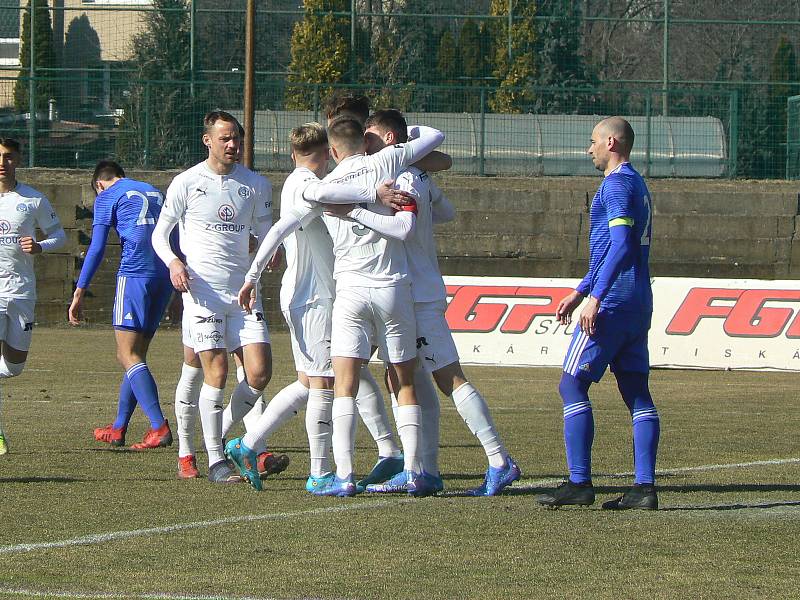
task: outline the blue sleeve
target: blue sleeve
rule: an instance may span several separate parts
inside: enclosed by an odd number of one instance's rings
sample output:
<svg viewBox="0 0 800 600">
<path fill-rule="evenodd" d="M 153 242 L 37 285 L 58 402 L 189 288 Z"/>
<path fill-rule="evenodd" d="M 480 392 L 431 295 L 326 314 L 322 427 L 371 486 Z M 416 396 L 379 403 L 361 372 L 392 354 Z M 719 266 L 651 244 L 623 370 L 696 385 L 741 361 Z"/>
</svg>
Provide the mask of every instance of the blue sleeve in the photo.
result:
<svg viewBox="0 0 800 600">
<path fill-rule="evenodd" d="M 626 178 L 618 174 L 614 174 L 606 178 L 603 182 L 603 187 L 601 197 L 609 221 L 619 218 L 633 218 L 634 214 L 632 204 L 633 195 Z"/>
<path fill-rule="evenodd" d="M 109 226 L 96 223 L 93 227 L 91 242 L 87 250 L 86 254 L 76 286 L 83 289 L 87 288 L 100 264 L 103 257 L 107 240 L 110 230 Z"/>
<path fill-rule="evenodd" d="M 110 227 L 115 226 L 115 212 L 116 198 L 112 195 L 111 190 L 105 190 L 98 195 L 95 201 L 93 209 L 93 226 L 102 225 Z"/>
<path fill-rule="evenodd" d="M 591 287 L 591 273 L 587 273 L 585 276 L 575 289 L 577 291 L 584 296 L 588 295 Z"/>
<path fill-rule="evenodd" d="M 592 296 L 602 301 L 619 275 L 624 265 L 629 262 L 635 251 L 633 231 L 632 227 L 624 225 L 610 227 L 611 245 L 598 275 L 597 281 L 591 291 Z"/>
</svg>

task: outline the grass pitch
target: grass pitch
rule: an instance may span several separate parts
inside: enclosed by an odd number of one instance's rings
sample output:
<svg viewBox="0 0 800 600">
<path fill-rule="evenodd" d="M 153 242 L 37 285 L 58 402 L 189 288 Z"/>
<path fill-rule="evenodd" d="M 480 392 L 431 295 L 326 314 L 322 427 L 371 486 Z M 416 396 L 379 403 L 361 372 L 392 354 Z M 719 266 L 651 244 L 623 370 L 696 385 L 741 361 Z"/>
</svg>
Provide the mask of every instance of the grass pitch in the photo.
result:
<svg viewBox="0 0 800 600">
<path fill-rule="evenodd" d="M 443 399 L 441 462 L 448 492 L 442 497 L 412 500 L 402 497 L 313 498 L 303 491 L 308 459 L 302 418 L 295 418 L 271 439 L 272 448 L 291 454 L 290 469 L 266 483 L 262 494 L 245 487 L 176 480 L 176 448 L 139 453 L 112 449 L 93 440 L 92 428 L 112 421 L 119 378 L 111 330 L 38 329 L 24 375 L 3 385 L 3 421 L 12 452 L 0 460 L 0 598 L 642 598 L 800 598 L 797 541 L 800 537 L 800 449 L 798 445 L 797 374 L 781 373 L 657 371 L 652 374 L 652 390 L 662 418 L 659 485 L 662 510 L 656 513 L 599 511 L 599 504 L 626 489 L 632 467 L 629 418 L 610 375 L 592 390 L 596 424 L 594 462 L 597 503 L 589 509 L 546 510 L 535 506 L 533 495 L 557 484 L 565 472 L 557 369 L 469 368 L 470 376 L 489 400 L 498 429 L 523 470 L 523 481 L 499 498 L 467 498 L 458 493 L 480 483 L 485 465 L 483 452 L 447 399 Z M 163 331 L 155 338 L 149 360 L 171 423 L 173 394 L 181 360 L 179 332 Z M 267 395 L 293 380 L 287 335 L 274 338 L 275 374 Z M 375 459 L 374 447 L 362 425 L 357 442 L 357 470 L 365 474 Z M 128 444 L 141 438 L 147 422 L 138 411 L 128 432 Z M 201 471 L 206 471 L 205 454 L 199 455 Z"/>
</svg>

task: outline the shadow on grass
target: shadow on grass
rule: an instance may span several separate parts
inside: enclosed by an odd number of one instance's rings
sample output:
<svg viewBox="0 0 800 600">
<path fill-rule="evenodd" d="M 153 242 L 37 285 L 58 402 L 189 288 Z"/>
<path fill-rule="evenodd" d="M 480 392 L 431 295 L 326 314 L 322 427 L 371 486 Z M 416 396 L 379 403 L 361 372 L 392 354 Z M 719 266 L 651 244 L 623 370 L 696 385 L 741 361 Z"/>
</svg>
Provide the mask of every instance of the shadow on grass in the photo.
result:
<svg viewBox="0 0 800 600">
<path fill-rule="evenodd" d="M 0 484 L 7 483 L 73 483 L 86 481 L 82 479 L 70 477 L 48 476 L 29 476 L 27 477 L 0 477 Z"/>
<path fill-rule="evenodd" d="M 731 510 L 754 509 L 767 509 L 783 507 L 800 507 L 800 501 L 777 501 L 773 502 L 753 503 L 741 503 L 694 506 L 680 506 L 664 507 L 659 510 L 664 512 L 675 511 L 722 511 Z"/>
</svg>

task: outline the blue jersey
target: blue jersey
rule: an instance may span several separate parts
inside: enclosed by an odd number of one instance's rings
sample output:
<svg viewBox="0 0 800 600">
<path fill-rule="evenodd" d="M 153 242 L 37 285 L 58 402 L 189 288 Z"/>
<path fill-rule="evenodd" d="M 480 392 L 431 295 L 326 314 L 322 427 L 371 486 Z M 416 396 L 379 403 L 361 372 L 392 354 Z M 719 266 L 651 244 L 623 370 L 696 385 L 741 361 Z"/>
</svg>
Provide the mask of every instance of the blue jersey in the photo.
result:
<svg viewBox="0 0 800 600">
<path fill-rule="evenodd" d="M 581 292 L 590 293 L 597 281 L 611 246 L 611 235 L 610 230 L 612 226 L 631 226 L 633 247 L 632 258 L 624 262 L 618 275 L 601 301 L 601 310 L 652 313 L 653 304 L 648 261 L 651 235 L 651 224 L 652 208 L 650 195 L 643 178 L 628 162 L 620 165 L 605 177 L 594 197 L 590 211 L 590 259 L 589 272 L 581 285 L 587 285 Z"/>
<path fill-rule="evenodd" d="M 169 277 L 168 269 L 155 253 L 152 244 L 151 237 L 160 213 L 163 202 L 163 194 L 150 184 L 130 179 L 123 178 L 97 196 L 94 207 L 94 225 L 103 225 L 115 228 L 120 239 L 122 250 L 118 274 L 130 277 Z"/>
</svg>

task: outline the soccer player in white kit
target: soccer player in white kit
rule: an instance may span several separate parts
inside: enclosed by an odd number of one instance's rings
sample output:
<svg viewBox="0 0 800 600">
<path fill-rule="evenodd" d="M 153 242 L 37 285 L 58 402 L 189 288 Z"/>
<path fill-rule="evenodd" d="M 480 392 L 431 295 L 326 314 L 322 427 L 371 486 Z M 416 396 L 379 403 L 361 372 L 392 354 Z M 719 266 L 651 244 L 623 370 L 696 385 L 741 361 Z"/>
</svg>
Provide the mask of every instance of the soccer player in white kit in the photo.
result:
<svg viewBox="0 0 800 600">
<path fill-rule="evenodd" d="M 244 365 L 247 378 L 236 387 L 231 403 L 243 402 L 252 406 L 271 378 L 271 354 L 268 331 L 259 298 L 252 314 L 247 314 L 238 305 L 237 294 L 249 265 L 248 249 L 250 232 L 261 238 L 270 229 L 272 208 L 271 186 L 267 179 L 238 164 L 242 128 L 233 116 L 223 111 L 212 111 L 205 116 L 203 142 L 208 148 L 208 159 L 178 175 L 169 186 L 165 203 L 153 235 L 153 245 L 161 259 L 169 266 L 171 279 L 175 289 L 182 293 L 194 349 L 200 356 L 204 380 L 198 403 L 205 444 L 209 459 L 209 481 L 226 483 L 238 479 L 224 455 L 222 440 L 223 397 L 228 367 L 228 350 L 237 354 Z M 179 221 L 182 225 L 180 247 L 186 259 L 186 264 L 173 253 L 168 244 L 169 234 Z"/>
<path fill-rule="evenodd" d="M 433 377 L 441 391 L 452 398 L 459 413 L 471 431 L 481 443 L 489 461 L 483 484 L 468 493 L 478 496 L 493 496 L 521 477 L 520 469 L 509 455 L 494 424 L 488 405 L 477 389 L 468 381 L 460 364 L 458 353 L 445 317 L 446 291 L 438 264 L 438 255 L 432 225 L 453 220 L 456 211 L 425 171 L 412 166 L 397 177 L 396 186 L 409 192 L 417 199 L 418 211 L 414 233 L 405 242 L 412 282 L 412 290 L 417 328 L 418 367 L 415 376 L 415 387 L 422 414 L 422 451 L 425 468 L 441 490 L 442 484 L 438 467 L 439 423 L 439 402 L 429 374 Z M 407 142 L 407 125 L 400 111 L 390 109 L 377 111 L 366 122 L 367 153 L 375 153 L 387 146 Z M 362 209 L 356 209 L 348 213 L 349 217 L 386 235 L 397 235 L 395 223 Z M 367 486 L 367 491 L 384 492 L 403 491 L 404 482 L 391 480 L 382 485 Z"/>
<path fill-rule="evenodd" d="M 284 182 L 281 195 L 281 217 L 261 243 L 239 295 L 240 305 L 249 311 L 255 288 L 268 259 L 283 241 L 286 250 L 287 268 L 283 276 L 280 296 L 282 311 L 289 327 L 298 380 L 283 390 L 287 396 L 276 403 L 277 395 L 268 405 L 262 416 L 243 438 L 229 441 L 225 452 L 240 469 L 240 473 L 257 489 L 261 489 L 252 470 L 254 448 L 307 403 L 306 424 L 309 441 L 311 465 L 306 489 L 313 493 L 333 478 L 328 461 L 331 432 L 331 410 L 333 398 L 333 374 L 330 351 L 331 335 L 331 316 L 334 294 L 333 265 L 334 261 L 332 240 L 320 217 L 327 203 L 374 202 L 376 189 L 336 183 L 321 184 L 320 178 L 326 174 L 329 155 L 327 134 L 319 123 L 307 123 L 293 129 L 290 135 L 292 155 L 296 168 Z M 407 195 L 382 184 L 377 191 L 383 202 L 402 199 Z"/>
<path fill-rule="evenodd" d="M 21 374 L 24 368 L 30 346 L 34 320 L 34 312 L 36 301 L 36 285 L 33 261 L 34 255 L 56 250 L 65 243 L 65 234 L 59 220 L 48 199 L 35 189 L 17 182 L 16 170 L 21 160 L 21 149 L 18 141 L 11 138 L 0 138 L 0 339 L 2 343 L 0 350 L 0 379 L 15 377 Z M 8 453 L 8 443 L 0 421 L 0 456 Z M 36 228 L 40 229 L 47 238 L 37 242 L 35 237 Z M 2 392 L 0 388 L 0 409 L 2 404 Z"/>
<path fill-rule="evenodd" d="M 332 443 L 336 467 L 336 477 L 323 493 L 327 495 L 350 496 L 357 492 L 353 478 L 356 396 L 361 365 L 371 356 L 371 340 L 375 338 L 383 349 L 398 383 L 398 427 L 404 454 L 404 470 L 410 495 L 425 495 L 435 491 L 424 472 L 419 449 L 420 410 L 414 394 L 413 373 L 416 360 L 416 330 L 405 249 L 397 240 L 386 238 L 364 226 L 332 216 L 326 216 L 326 224 L 334 241 L 336 294 L 333 312 L 333 331 L 331 352 L 335 376 Z M 390 179 L 442 143 L 444 137 L 440 131 L 421 127 L 419 139 L 404 145 L 398 144 L 371 156 L 365 156 L 364 129 L 359 121 L 346 117 L 335 120 L 329 127 L 331 150 L 338 167 L 323 180 L 327 182 L 357 182 L 368 186 Z M 396 217 L 410 234 L 414 226 L 414 214 L 410 211 L 401 213 Z M 375 204 L 371 209 L 389 216 L 389 212 Z M 415 203 L 402 208 L 416 210 Z"/>
</svg>

